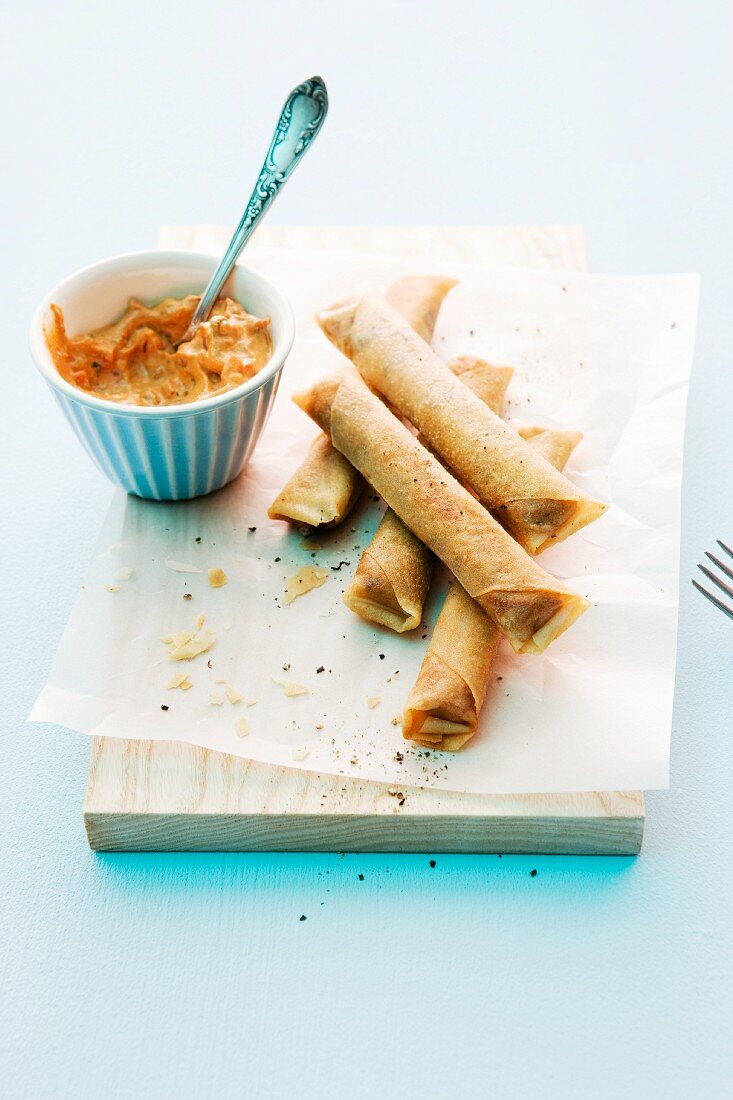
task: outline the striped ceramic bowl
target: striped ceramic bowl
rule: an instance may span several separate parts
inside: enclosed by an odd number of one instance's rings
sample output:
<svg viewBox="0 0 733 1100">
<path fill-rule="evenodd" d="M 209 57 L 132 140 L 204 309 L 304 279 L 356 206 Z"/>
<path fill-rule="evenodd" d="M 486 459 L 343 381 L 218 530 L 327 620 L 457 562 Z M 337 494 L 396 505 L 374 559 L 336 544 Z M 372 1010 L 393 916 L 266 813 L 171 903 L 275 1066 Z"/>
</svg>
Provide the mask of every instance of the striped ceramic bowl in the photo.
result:
<svg viewBox="0 0 733 1100">
<path fill-rule="evenodd" d="M 51 303 L 61 306 L 70 334 L 92 330 L 122 315 L 131 296 L 153 303 L 163 298 L 201 292 L 219 260 L 215 257 L 187 251 L 149 251 L 121 255 L 93 264 L 62 281 L 47 294 L 36 311 L 31 326 L 30 347 L 35 362 L 88 454 L 111 481 L 134 495 L 157 500 L 182 500 L 210 493 L 234 479 L 247 462 L 269 417 L 282 369 L 294 339 L 294 319 L 289 305 L 269 282 L 251 270 L 237 265 L 223 291 L 240 302 L 251 314 L 270 318 L 273 354 L 266 366 L 253 378 L 233 390 L 188 404 L 159 407 L 127 406 L 105 401 L 68 384 L 57 372 L 43 337 Z"/>
</svg>

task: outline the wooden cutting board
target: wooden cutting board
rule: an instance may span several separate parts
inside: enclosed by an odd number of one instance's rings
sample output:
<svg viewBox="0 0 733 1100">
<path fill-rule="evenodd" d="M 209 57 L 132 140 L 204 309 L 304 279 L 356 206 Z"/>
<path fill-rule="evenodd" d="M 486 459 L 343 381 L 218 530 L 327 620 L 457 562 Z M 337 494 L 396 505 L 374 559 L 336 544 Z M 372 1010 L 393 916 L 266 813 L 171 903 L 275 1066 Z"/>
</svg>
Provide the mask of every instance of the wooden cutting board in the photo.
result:
<svg viewBox="0 0 733 1100">
<path fill-rule="evenodd" d="M 407 788 L 403 805 L 387 792 L 387 784 L 320 775 L 248 761 L 182 743 L 95 738 L 92 745 L 84 819 L 90 847 L 106 851 L 287 851 L 368 851 L 514 853 L 637 854 L 640 850 L 644 823 L 644 801 L 642 792 L 601 792 L 566 794 L 492 796 Z M 345 248 L 459 261 L 486 261 L 503 266 L 581 269 L 586 267 L 584 234 L 580 227 L 266 227 L 258 231 L 258 246 Z M 227 228 L 171 226 L 160 230 L 160 247 L 184 248 L 223 251 L 231 232 Z"/>
</svg>

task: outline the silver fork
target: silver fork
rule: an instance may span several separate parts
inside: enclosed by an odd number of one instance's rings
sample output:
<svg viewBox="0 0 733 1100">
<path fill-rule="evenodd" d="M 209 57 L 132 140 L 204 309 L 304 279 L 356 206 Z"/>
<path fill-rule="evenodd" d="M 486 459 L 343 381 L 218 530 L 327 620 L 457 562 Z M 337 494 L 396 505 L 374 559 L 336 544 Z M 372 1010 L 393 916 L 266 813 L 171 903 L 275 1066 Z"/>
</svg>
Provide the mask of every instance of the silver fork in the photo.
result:
<svg viewBox="0 0 733 1100">
<path fill-rule="evenodd" d="M 692 583 L 695 588 L 726 615 L 733 619 L 733 608 L 725 603 L 719 598 L 707 590 L 693 578 Z M 733 601 L 733 587 L 722 580 L 706 566 L 698 563 L 698 567 L 705 576 Z M 706 557 L 727 577 L 733 581 L 733 569 L 711 553 L 705 552 Z M 733 560 L 733 550 L 720 540 L 716 540 L 717 545 Z"/>
</svg>

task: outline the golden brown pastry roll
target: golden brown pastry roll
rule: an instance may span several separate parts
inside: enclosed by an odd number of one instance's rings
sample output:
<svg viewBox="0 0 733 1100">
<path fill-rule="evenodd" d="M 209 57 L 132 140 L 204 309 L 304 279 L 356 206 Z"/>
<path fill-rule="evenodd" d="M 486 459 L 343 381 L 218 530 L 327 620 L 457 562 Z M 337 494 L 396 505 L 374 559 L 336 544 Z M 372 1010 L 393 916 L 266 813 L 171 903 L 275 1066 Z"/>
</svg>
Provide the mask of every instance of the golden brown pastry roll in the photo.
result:
<svg viewBox="0 0 733 1100">
<path fill-rule="evenodd" d="M 433 557 L 431 552 L 391 510 L 387 510 L 369 546 L 363 553 L 353 578 L 343 595 L 343 600 L 347 607 L 361 617 L 401 633 L 419 626 L 432 577 Z M 464 357 L 449 362 L 448 366 L 500 415 L 503 408 L 505 392 L 514 371 L 508 367 L 495 367 L 476 357 Z"/>
<path fill-rule="evenodd" d="M 439 311 L 445 297 L 456 284 L 456 280 L 442 276 L 408 275 L 398 280 L 390 286 L 386 294 L 386 299 L 411 327 L 426 343 L 430 343 Z"/>
<path fill-rule="evenodd" d="M 388 508 L 369 546 L 363 553 L 354 576 L 342 597 L 346 606 L 362 618 L 387 627 L 399 633 L 413 629 L 421 623 L 424 602 L 429 589 L 433 568 L 433 554 L 403 523 L 392 509 Z"/>
<path fill-rule="evenodd" d="M 521 426 L 516 429 L 523 438 L 529 442 L 534 450 L 542 454 L 549 462 L 559 470 L 563 470 L 572 452 L 583 437 L 581 432 L 559 429 L 552 429 L 533 426 Z"/>
<path fill-rule="evenodd" d="M 297 470 L 268 511 L 269 518 L 313 525 L 336 525 L 344 519 L 359 497 L 363 482 L 359 475 L 341 454 L 335 450 L 327 437 L 322 437 L 313 444 L 301 467 Z M 388 289 L 387 298 L 393 306 L 427 342 L 431 340 L 439 309 L 447 293 L 456 285 L 456 281 L 448 277 L 411 275 L 398 280 Z M 321 515 L 332 518 L 320 520 L 316 518 Z"/>
<path fill-rule="evenodd" d="M 488 687 L 491 670 L 502 637 L 496 625 L 475 600 L 471 598 L 454 578 L 438 618 L 416 682 L 411 691 L 403 715 L 403 736 L 425 746 L 446 751 L 457 751 L 474 735 Z M 563 468 L 570 454 L 582 437 L 578 432 L 537 428 L 520 429 L 535 447 L 542 447 L 547 457 L 559 469 Z"/>
<path fill-rule="evenodd" d="M 483 503 L 527 551 L 535 555 L 554 542 L 559 542 L 601 515 L 606 506 L 589 498 L 537 453 L 456 377 L 382 297 L 371 295 L 349 300 L 319 314 L 317 320 L 330 340 L 350 358 L 364 378 L 416 427 L 452 471 L 478 494 Z"/>
<path fill-rule="evenodd" d="M 268 510 L 268 516 L 272 519 L 282 519 L 314 526 L 333 526 L 342 521 L 354 505 L 363 487 L 363 479 L 350 463 L 333 446 L 329 438 L 321 433 L 313 442 L 304 460 Z"/>
<path fill-rule="evenodd" d="M 486 694 L 490 673 L 501 639 L 500 629 L 454 578 L 437 621 L 417 679 L 409 695 L 402 722 L 403 737 L 427 746 L 448 751 L 456 751 L 476 733 L 479 714 Z"/>
<path fill-rule="evenodd" d="M 517 652 L 541 652 L 587 608 L 588 601 L 566 589 L 531 560 L 523 550 L 460 483 L 455 480 L 370 389 L 352 367 L 324 379 L 293 399 L 331 438 L 334 445 L 356 467 L 417 538 L 427 545 L 451 570 L 470 595 L 476 599 L 506 635 Z"/>
</svg>

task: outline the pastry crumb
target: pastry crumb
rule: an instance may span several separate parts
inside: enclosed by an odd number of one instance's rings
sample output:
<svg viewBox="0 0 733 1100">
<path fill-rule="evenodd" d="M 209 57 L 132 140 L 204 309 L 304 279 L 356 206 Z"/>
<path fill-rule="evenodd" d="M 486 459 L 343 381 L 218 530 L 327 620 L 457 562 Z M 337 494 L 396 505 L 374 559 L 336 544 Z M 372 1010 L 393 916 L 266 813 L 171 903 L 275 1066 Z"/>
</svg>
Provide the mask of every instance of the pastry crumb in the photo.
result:
<svg viewBox="0 0 733 1100">
<path fill-rule="evenodd" d="M 226 574 L 223 569 L 217 567 L 208 569 L 208 577 L 211 588 L 218 588 L 227 584 L 228 579 Z"/>
<path fill-rule="evenodd" d="M 401 716 L 397 715 L 391 719 L 391 724 L 394 726 L 398 726 L 401 724 L 402 720 Z"/>
<path fill-rule="evenodd" d="M 283 601 L 287 605 L 291 604 L 297 597 L 301 596 L 314 589 L 322 586 L 328 578 L 330 570 L 309 565 L 303 567 L 287 580 Z"/>
<path fill-rule="evenodd" d="M 237 736 L 243 738 L 249 735 L 249 724 L 245 718 L 241 718 L 237 720 L 235 727 Z"/>
<path fill-rule="evenodd" d="M 324 724 L 322 723 L 318 723 L 320 724 L 316 724 L 316 730 L 320 731 L 324 729 Z"/>
<path fill-rule="evenodd" d="M 309 751 L 307 747 L 303 746 L 294 746 L 291 751 L 291 756 L 294 761 L 302 761 L 309 755 Z"/>
<path fill-rule="evenodd" d="M 309 690 L 306 686 L 290 681 L 283 677 L 274 677 L 270 677 L 274 683 L 282 687 L 286 696 L 291 697 L 309 693 Z"/>
</svg>

